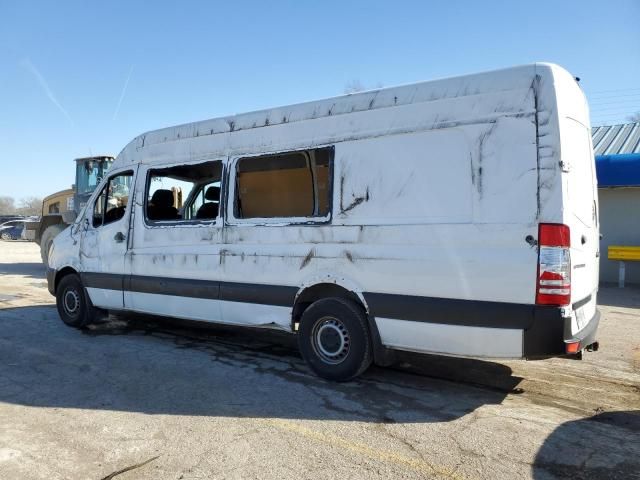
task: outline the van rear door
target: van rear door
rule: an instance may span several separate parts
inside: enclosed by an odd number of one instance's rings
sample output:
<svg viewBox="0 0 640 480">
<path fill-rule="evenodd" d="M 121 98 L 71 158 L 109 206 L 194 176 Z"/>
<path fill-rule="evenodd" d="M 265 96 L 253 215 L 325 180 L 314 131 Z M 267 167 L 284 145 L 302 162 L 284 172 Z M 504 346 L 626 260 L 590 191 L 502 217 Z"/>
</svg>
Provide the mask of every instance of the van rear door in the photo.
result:
<svg viewBox="0 0 640 480">
<path fill-rule="evenodd" d="M 591 304 L 595 310 L 595 294 L 597 290 L 599 277 L 599 238 L 597 185 L 595 173 L 595 161 L 593 153 L 590 129 L 581 123 L 570 118 L 561 119 L 562 150 L 562 165 L 563 173 L 566 177 L 567 199 L 564 216 L 566 224 L 570 227 L 571 243 L 571 302 L 577 311 L 579 306 Z M 586 322 L 591 318 L 589 312 L 585 312 Z M 588 301 L 590 295 L 594 301 Z"/>
</svg>

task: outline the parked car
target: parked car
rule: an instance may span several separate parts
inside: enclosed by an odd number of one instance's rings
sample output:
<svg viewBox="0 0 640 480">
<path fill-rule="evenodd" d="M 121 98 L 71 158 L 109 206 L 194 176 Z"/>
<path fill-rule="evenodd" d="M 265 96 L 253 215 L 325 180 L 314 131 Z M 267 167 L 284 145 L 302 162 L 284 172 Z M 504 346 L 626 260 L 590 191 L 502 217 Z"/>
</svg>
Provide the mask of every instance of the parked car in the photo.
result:
<svg viewBox="0 0 640 480">
<path fill-rule="evenodd" d="M 0 224 L 0 239 L 5 240 L 16 240 L 21 238 L 24 230 L 25 222 L 24 220 L 13 220 Z"/>
<path fill-rule="evenodd" d="M 24 218 L 24 216 L 22 215 L 0 215 L 0 225 L 1 225 L 9 221 L 16 220 L 20 220 Z"/>
</svg>

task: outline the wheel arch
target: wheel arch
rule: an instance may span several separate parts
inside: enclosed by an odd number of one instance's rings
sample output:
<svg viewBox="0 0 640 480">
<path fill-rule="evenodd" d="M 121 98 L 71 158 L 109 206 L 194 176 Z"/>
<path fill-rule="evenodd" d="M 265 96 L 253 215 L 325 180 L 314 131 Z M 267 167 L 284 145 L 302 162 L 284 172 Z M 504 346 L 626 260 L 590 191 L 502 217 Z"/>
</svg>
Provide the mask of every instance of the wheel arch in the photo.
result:
<svg viewBox="0 0 640 480">
<path fill-rule="evenodd" d="M 393 351 L 385 347 L 382 343 L 375 319 L 371 314 L 367 303 L 360 289 L 347 280 L 328 276 L 324 276 L 308 282 L 300 288 L 295 298 L 291 318 L 291 331 L 296 333 L 305 310 L 315 301 L 323 298 L 336 297 L 345 298 L 351 300 L 359 305 L 364 309 L 368 322 L 370 336 L 372 341 L 374 362 L 377 365 L 384 366 L 392 364 L 394 360 Z"/>
<path fill-rule="evenodd" d="M 297 326 L 304 312 L 314 301 L 330 297 L 337 297 L 349 299 L 357 303 L 362 306 L 368 315 L 368 309 L 363 297 L 357 293 L 341 285 L 331 282 L 320 282 L 301 288 L 296 295 L 292 312 L 291 323 L 292 331 L 297 331 Z"/>
<path fill-rule="evenodd" d="M 58 271 L 56 273 L 54 281 L 54 292 L 56 292 L 60 281 L 66 276 L 71 274 L 75 274 L 77 275 L 79 274 L 77 270 L 70 266 L 66 266 L 64 267 Z"/>
</svg>

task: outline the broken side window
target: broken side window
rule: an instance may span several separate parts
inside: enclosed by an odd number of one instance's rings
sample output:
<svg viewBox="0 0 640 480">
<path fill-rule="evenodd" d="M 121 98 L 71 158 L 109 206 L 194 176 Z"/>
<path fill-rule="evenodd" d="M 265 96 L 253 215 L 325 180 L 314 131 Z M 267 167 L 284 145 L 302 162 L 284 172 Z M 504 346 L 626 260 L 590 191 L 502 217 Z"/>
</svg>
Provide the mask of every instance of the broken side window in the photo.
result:
<svg viewBox="0 0 640 480">
<path fill-rule="evenodd" d="M 320 217 L 326 217 L 330 211 L 331 181 L 330 175 L 333 158 L 333 148 L 316 149 L 256 157 L 242 158 L 237 162 L 235 218 Z"/>
<path fill-rule="evenodd" d="M 104 187 L 95 202 L 92 219 L 92 223 L 94 228 L 114 222 L 121 219 L 125 214 L 126 208 L 128 203 L 132 180 L 133 176 L 133 172 L 129 171 L 113 176 Z"/>
<path fill-rule="evenodd" d="M 219 215 L 222 169 L 222 161 L 211 161 L 193 165 L 183 165 L 154 169 L 150 169 L 148 173 L 145 210 L 145 217 L 151 221 L 169 221 L 178 222 L 215 220 Z"/>
</svg>

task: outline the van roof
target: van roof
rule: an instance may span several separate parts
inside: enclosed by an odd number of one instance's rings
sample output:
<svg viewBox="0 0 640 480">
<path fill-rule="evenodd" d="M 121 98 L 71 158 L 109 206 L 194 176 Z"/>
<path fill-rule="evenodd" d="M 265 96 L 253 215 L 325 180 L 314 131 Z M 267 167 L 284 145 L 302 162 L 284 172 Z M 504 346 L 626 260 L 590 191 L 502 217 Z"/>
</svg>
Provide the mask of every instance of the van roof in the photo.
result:
<svg viewBox="0 0 640 480">
<path fill-rule="evenodd" d="M 119 168 L 122 164 L 132 162 L 136 151 L 151 145 L 184 140 L 190 138 L 222 134 L 325 117 L 423 102 L 431 102 L 465 96 L 530 87 L 536 75 L 552 75 L 552 70 L 563 70 L 562 67 L 548 63 L 531 64 L 484 72 L 392 87 L 388 87 L 312 101 L 189 123 L 146 132 L 134 138 L 119 154 L 112 168 Z"/>
</svg>

